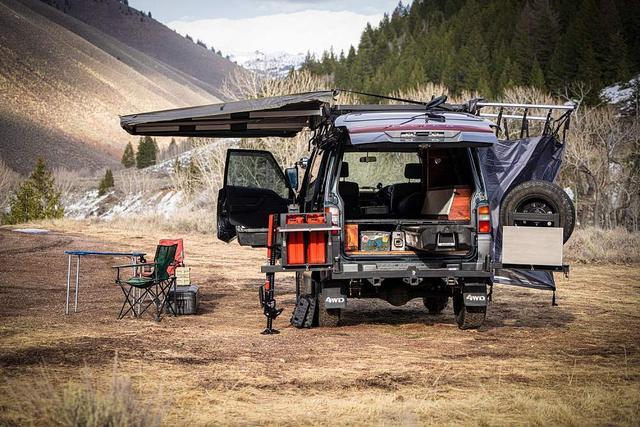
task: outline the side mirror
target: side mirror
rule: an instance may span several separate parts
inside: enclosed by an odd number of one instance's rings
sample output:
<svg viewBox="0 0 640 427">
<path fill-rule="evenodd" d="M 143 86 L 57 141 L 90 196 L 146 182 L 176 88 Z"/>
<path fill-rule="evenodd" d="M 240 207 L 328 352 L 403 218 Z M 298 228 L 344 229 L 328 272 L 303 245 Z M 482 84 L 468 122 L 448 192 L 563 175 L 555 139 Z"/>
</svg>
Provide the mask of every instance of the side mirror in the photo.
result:
<svg viewBox="0 0 640 427">
<path fill-rule="evenodd" d="M 290 188 L 294 190 L 295 191 L 297 191 L 298 187 L 298 167 L 296 166 L 294 167 L 286 168 L 285 170 L 285 174 L 287 178 Z"/>
<path fill-rule="evenodd" d="M 308 165 L 309 159 L 308 157 L 302 157 L 296 164 L 296 166 L 300 166 L 300 168 L 304 170 L 306 169 Z"/>
</svg>

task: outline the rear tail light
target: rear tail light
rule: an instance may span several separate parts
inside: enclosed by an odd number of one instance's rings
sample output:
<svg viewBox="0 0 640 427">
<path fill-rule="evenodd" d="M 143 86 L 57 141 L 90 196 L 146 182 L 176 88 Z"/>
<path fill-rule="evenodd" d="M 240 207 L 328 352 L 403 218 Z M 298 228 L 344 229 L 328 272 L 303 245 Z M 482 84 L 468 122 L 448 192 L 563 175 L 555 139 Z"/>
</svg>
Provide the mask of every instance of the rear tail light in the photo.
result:
<svg viewBox="0 0 640 427">
<path fill-rule="evenodd" d="M 477 209 L 478 233 L 484 234 L 491 233 L 490 210 L 489 205 L 480 205 Z"/>
<path fill-rule="evenodd" d="M 329 207 L 325 207 L 325 213 L 331 214 L 331 223 L 332 227 L 339 227 L 340 225 L 340 211 L 337 207 L 333 206 L 327 206 Z M 331 233 L 333 235 L 339 235 L 339 230 L 332 230 Z"/>
</svg>

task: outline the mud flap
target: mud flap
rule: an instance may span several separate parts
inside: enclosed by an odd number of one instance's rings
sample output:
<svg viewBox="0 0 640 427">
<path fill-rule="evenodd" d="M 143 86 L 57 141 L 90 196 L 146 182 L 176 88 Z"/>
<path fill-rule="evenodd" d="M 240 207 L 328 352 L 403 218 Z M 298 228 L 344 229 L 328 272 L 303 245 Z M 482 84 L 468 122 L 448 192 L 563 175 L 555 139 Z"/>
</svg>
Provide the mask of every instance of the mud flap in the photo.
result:
<svg viewBox="0 0 640 427">
<path fill-rule="evenodd" d="M 463 302 L 465 306 L 470 307 L 486 307 L 488 304 L 488 298 L 487 293 L 486 286 L 482 285 L 478 285 L 474 286 L 465 286 L 463 290 Z"/>
<path fill-rule="evenodd" d="M 328 288 L 323 288 L 322 293 L 322 298 L 324 298 L 324 307 L 327 309 L 341 309 L 346 308 L 347 299 L 346 295 L 342 293 L 341 287 L 330 287 Z"/>
</svg>

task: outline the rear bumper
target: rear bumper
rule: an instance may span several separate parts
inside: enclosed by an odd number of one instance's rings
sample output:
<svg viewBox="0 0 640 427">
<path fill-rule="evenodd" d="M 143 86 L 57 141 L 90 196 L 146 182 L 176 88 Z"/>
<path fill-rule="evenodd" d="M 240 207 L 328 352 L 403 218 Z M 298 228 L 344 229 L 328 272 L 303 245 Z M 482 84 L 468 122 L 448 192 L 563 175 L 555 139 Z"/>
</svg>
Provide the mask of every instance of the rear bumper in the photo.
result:
<svg viewBox="0 0 640 427">
<path fill-rule="evenodd" d="M 280 265 L 263 265 L 261 269 L 262 273 L 269 273 L 303 271 L 320 271 L 330 274 L 332 279 L 337 280 L 362 279 L 414 278 L 444 278 L 451 277 L 456 278 L 461 277 L 490 278 L 493 273 L 490 269 L 485 268 L 485 264 L 471 263 L 463 263 L 442 268 L 431 268 L 421 265 L 415 265 L 407 264 L 403 265 L 380 263 L 354 262 L 349 262 L 341 265 L 341 270 L 334 269 L 332 266 L 319 266 L 306 268 L 294 267 L 284 267 Z"/>
</svg>

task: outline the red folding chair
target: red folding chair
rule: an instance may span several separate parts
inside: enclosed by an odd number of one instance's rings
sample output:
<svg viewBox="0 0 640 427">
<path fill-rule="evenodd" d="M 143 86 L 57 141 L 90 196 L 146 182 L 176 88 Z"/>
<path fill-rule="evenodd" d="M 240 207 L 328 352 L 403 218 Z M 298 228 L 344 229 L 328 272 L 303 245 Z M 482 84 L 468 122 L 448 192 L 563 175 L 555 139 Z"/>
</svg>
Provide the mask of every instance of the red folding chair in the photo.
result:
<svg viewBox="0 0 640 427">
<path fill-rule="evenodd" d="M 177 247 L 174 259 L 167 269 L 167 272 L 173 276 L 175 275 L 175 268 L 184 266 L 184 250 L 183 239 L 161 239 L 158 244 L 162 246 L 168 246 L 177 245 Z M 152 271 L 146 271 L 141 274 L 148 278 Z"/>
</svg>

